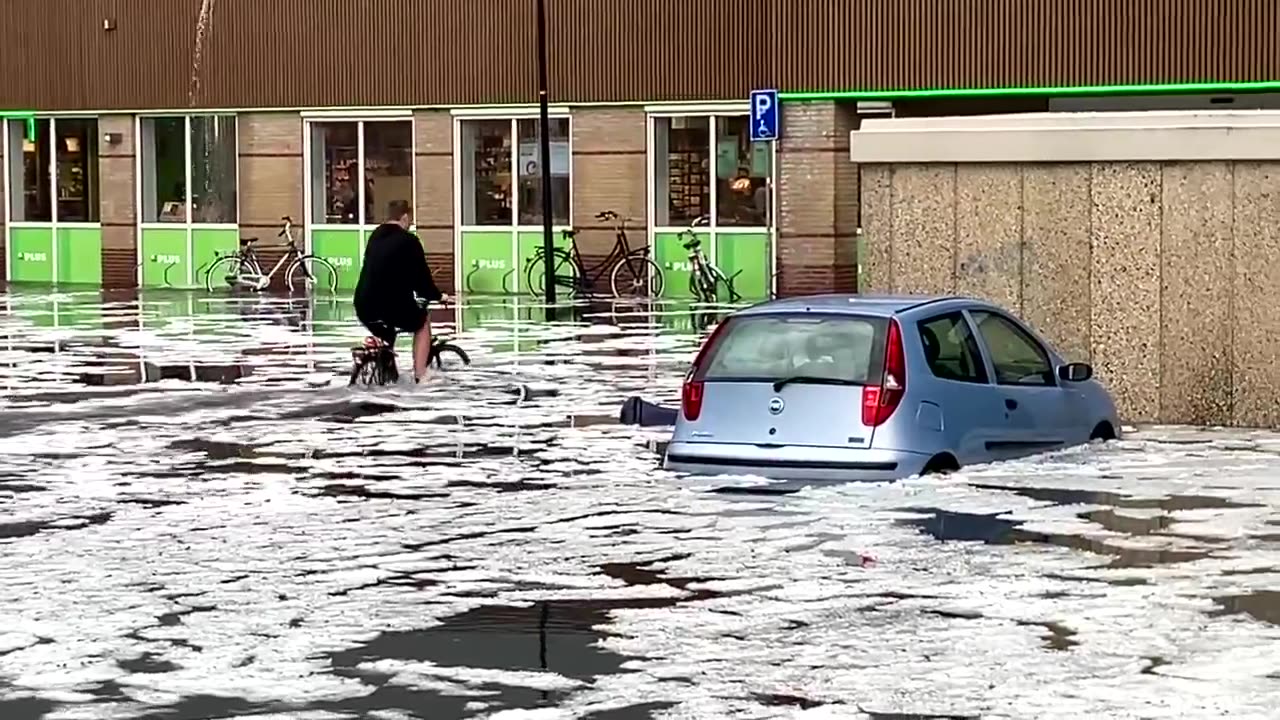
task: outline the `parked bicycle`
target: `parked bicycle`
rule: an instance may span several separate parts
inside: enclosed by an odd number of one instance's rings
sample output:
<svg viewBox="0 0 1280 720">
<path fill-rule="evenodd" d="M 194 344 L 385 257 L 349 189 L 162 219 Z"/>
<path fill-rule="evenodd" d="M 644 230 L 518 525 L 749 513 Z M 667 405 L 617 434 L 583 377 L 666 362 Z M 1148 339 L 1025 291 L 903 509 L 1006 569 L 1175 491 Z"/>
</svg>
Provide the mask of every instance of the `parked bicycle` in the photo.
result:
<svg viewBox="0 0 1280 720">
<path fill-rule="evenodd" d="M 726 276 L 704 253 L 701 248 L 701 239 L 697 236 L 695 228 L 709 223 L 709 216 L 704 215 L 695 219 L 681 235 L 686 239 L 681 246 L 689 252 L 689 259 L 691 267 L 689 282 L 690 291 L 695 299 L 708 303 L 716 303 L 719 298 L 719 287 L 722 283 L 727 290 L 730 302 L 737 302 L 741 297 L 734 287 L 733 280 L 742 272 L 741 268 L 731 276 Z"/>
<path fill-rule="evenodd" d="M 316 255 L 302 252 L 292 238 L 292 219 L 286 215 L 282 220 L 284 224 L 277 237 L 284 237 L 286 252 L 269 271 L 265 274 L 254 249 L 258 238 L 240 238 L 238 252 L 218 257 L 209 267 L 205 274 L 205 286 L 210 292 L 223 283 L 230 288 L 242 287 L 257 291 L 265 289 L 278 271 L 288 263 L 284 278 L 289 292 L 317 287 L 332 292 L 336 290 L 337 280 L 337 270 L 326 260 Z"/>
<path fill-rule="evenodd" d="M 609 254 L 597 265 L 587 268 L 577 243 L 575 229 L 566 229 L 563 234 L 569 240 L 569 250 L 554 248 L 552 258 L 554 283 L 576 294 L 589 295 L 596 283 L 608 272 L 611 291 L 616 298 L 627 296 L 645 296 L 652 297 L 661 295 L 665 280 L 662 270 L 649 256 L 650 250 L 648 246 L 634 249 L 630 247 L 626 233 L 626 221 L 613 211 L 606 209 L 595 216 L 597 220 L 615 223 L 615 243 Z M 545 250 L 540 246 L 525 263 L 526 288 L 536 296 L 545 292 Z"/>
</svg>

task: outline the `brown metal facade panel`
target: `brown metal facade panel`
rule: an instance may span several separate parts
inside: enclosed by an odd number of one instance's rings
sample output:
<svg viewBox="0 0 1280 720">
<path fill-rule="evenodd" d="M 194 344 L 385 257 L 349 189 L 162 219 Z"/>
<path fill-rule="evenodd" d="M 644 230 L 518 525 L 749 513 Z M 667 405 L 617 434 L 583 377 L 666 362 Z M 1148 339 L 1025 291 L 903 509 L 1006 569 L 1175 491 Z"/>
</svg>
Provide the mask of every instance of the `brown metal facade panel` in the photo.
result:
<svg viewBox="0 0 1280 720">
<path fill-rule="evenodd" d="M 792 0 L 782 15 L 781 86 L 792 91 L 871 90 L 954 88 L 1045 87 L 1152 83 L 1280 81 L 1280 4 L 1272 0 L 971 0 L 865 0 L 861 2 L 811 2 Z M 838 34 L 821 28 L 842 28 Z"/>
<path fill-rule="evenodd" d="M 753 87 L 779 87 L 788 91 L 1079 85 L 1280 79 L 1280 3 L 1270 0 L 728 0 L 548 0 L 552 102 L 613 102 L 744 98 Z M 13 69 L 0 84 L 0 108 L 16 110 L 238 108 L 529 103 L 537 100 L 534 0 L 6 0 L 0 4 L 0 68 Z"/>
</svg>

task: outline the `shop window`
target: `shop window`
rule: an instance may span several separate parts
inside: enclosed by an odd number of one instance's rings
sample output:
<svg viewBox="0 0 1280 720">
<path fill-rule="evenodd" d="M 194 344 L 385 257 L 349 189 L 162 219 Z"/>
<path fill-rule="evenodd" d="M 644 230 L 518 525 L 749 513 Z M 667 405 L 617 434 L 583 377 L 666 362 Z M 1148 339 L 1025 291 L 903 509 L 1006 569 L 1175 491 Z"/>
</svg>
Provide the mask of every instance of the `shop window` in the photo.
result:
<svg viewBox="0 0 1280 720">
<path fill-rule="evenodd" d="M 413 151 L 413 128 L 411 122 L 366 122 L 364 126 L 365 210 L 365 222 L 370 225 L 387 221 L 389 204 L 396 201 L 406 201 L 412 209 L 414 202 Z"/>
<path fill-rule="evenodd" d="M 10 200 L 11 220 L 15 222 L 49 222 L 53 220 L 51 199 L 52 189 L 50 152 L 52 145 L 49 120 L 43 119 L 35 121 L 35 138 L 28 137 L 26 121 L 8 121 L 9 132 L 11 196 Z"/>
<path fill-rule="evenodd" d="M 56 218 L 60 222 L 97 222 L 99 218 L 98 177 L 98 125 L 96 119 L 69 118 L 56 121 L 55 143 L 57 202 Z"/>
<path fill-rule="evenodd" d="M 142 219 L 144 223 L 170 223 L 235 224 L 237 220 L 237 155 L 236 122 L 235 116 L 143 117 L 140 127 L 140 151 L 142 155 Z"/>
<path fill-rule="evenodd" d="M 655 225 L 664 227 L 687 226 L 699 217 L 710 213 L 710 156 L 711 117 L 657 117 L 655 121 L 655 190 L 657 194 L 655 208 Z"/>
<path fill-rule="evenodd" d="M 311 123 L 312 222 L 321 225 L 375 225 L 384 221 L 389 203 L 395 200 L 405 200 L 414 204 L 413 169 L 413 126 L 410 120 L 391 121 L 347 121 Z"/>
<path fill-rule="evenodd" d="M 237 203 L 237 169 L 238 159 L 236 133 L 236 121 L 234 116 L 198 116 L 190 118 L 191 146 L 192 221 L 196 223 L 221 224 L 234 224 L 238 222 Z"/>
<path fill-rule="evenodd" d="M 539 122 L 536 118 L 512 120 L 467 120 L 460 123 L 461 150 L 460 165 L 461 180 L 462 222 L 463 226 L 513 226 L 541 226 L 543 222 Z M 551 118 L 549 130 L 552 218 L 554 225 L 570 224 L 571 177 L 570 119 L 563 117 Z M 517 150 L 513 152 L 513 136 Z"/>
<path fill-rule="evenodd" d="M 769 206 L 770 193 L 769 180 L 772 174 L 772 149 L 769 143 L 750 141 L 749 120 L 747 116 L 716 118 L 716 225 L 732 227 L 766 227 L 770 225 Z"/>
<path fill-rule="evenodd" d="M 517 133 L 519 140 L 519 155 L 517 163 L 519 182 L 519 195 L 517 203 L 521 225 L 543 225 L 542 177 L 539 164 L 540 154 L 540 122 L 536 119 L 522 119 L 517 122 Z M 552 220 L 554 225 L 568 225 L 570 221 L 569 197 L 571 156 L 569 138 L 569 120 L 565 118 L 552 118 L 549 122 L 549 149 L 552 213 Z"/>
<path fill-rule="evenodd" d="M 8 170 L 11 190 L 10 205 L 11 219 L 15 222 L 36 222 L 93 223 L 99 220 L 98 184 L 98 124 L 95 118 L 36 119 L 32 137 L 25 121 L 8 121 L 7 129 L 10 158 Z"/>
<path fill-rule="evenodd" d="M 461 123 L 462 157 L 462 224 L 472 226 L 510 225 L 512 221 L 511 167 L 512 163 L 512 128 L 510 120 L 474 120 Z"/>
<path fill-rule="evenodd" d="M 701 216 L 711 216 L 712 227 L 769 227 L 772 222 L 770 205 L 772 166 L 772 149 L 769 143 L 750 142 L 748 116 L 728 116 L 654 117 L 654 149 L 655 227 L 685 227 Z"/>
</svg>

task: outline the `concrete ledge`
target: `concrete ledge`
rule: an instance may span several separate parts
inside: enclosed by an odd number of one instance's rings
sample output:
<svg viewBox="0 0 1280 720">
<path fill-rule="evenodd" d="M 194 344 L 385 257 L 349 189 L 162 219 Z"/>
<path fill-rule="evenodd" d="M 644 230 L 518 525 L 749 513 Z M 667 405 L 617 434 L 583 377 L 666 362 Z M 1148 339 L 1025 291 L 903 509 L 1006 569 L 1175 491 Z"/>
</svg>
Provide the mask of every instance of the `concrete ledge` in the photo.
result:
<svg viewBox="0 0 1280 720">
<path fill-rule="evenodd" d="M 952 117 L 867 119 L 850 136 L 850 159 L 856 163 L 965 163 L 1273 160 L 1280 159 L 1280 111 L 1185 111 L 1169 112 L 1042 113 Z"/>
</svg>

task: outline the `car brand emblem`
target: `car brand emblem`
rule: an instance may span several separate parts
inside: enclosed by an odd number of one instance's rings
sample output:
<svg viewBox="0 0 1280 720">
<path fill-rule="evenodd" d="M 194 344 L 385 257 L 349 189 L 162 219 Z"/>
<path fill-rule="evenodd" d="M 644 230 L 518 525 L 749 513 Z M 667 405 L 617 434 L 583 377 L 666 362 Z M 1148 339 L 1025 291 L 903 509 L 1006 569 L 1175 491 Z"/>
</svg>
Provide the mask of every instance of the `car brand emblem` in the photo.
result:
<svg viewBox="0 0 1280 720">
<path fill-rule="evenodd" d="M 785 406 L 785 404 L 781 397 L 773 397 L 769 402 L 768 408 L 770 413 L 776 415 L 781 413 Z"/>
</svg>

